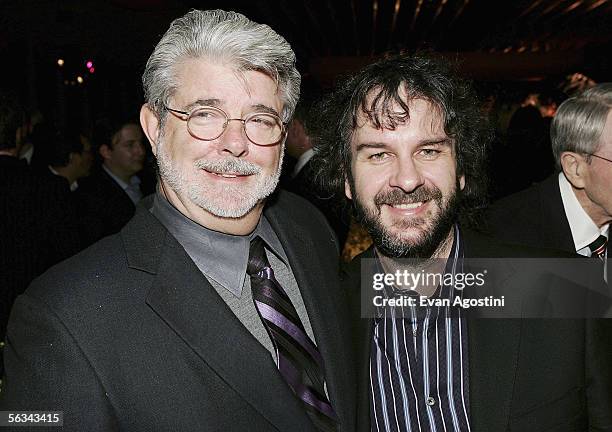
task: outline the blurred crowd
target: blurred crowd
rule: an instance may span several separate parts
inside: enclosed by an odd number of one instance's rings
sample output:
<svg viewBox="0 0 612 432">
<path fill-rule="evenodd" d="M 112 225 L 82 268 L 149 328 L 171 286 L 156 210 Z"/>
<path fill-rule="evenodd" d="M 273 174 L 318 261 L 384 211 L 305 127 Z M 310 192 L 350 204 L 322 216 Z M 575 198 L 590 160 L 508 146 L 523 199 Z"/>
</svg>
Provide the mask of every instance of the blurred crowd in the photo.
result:
<svg viewBox="0 0 612 432">
<path fill-rule="evenodd" d="M 11 304 L 32 280 L 53 265 L 75 254 L 103 237 L 118 232 L 133 215 L 136 203 L 143 197 L 153 192 L 155 187 L 155 172 L 138 120 L 130 118 L 115 119 L 103 117 L 90 127 L 72 123 L 59 126 L 37 114 L 28 116 L 20 107 L 19 100 L 6 92 L 0 96 L 0 190 L 1 216 L 0 229 L 2 270 L 0 274 L 0 286 L 2 290 L 0 309 L 0 333 L 3 338 Z"/>
</svg>

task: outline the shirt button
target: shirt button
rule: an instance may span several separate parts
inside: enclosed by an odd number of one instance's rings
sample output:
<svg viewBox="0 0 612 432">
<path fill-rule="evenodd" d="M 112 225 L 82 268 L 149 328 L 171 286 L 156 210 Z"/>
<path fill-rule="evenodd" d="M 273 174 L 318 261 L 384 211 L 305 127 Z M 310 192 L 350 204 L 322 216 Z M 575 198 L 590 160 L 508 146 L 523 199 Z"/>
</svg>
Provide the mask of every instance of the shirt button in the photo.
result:
<svg viewBox="0 0 612 432">
<path fill-rule="evenodd" d="M 435 405 L 436 402 L 434 398 L 432 397 L 428 397 L 426 400 L 427 405 L 431 406 Z"/>
</svg>

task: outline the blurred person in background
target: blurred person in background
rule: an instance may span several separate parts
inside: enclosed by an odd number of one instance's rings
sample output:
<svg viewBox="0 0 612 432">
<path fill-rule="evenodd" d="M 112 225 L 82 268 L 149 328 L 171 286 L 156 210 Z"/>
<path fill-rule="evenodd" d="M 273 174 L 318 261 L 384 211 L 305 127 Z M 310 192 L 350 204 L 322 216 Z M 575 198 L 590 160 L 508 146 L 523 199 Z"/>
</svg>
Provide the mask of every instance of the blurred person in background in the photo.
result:
<svg viewBox="0 0 612 432">
<path fill-rule="evenodd" d="M 146 156 L 146 150 L 144 146 L 144 135 L 139 124 L 134 121 L 121 119 L 114 121 L 105 119 L 97 122 L 94 128 L 93 141 L 98 163 L 92 171 L 91 175 L 82 181 L 78 191 L 78 198 L 81 204 L 80 210 L 83 223 L 86 227 L 87 243 L 90 244 L 108 235 L 118 232 L 134 215 L 137 203 L 145 196 L 153 192 L 154 183 L 143 178 Z"/>
<path fill-rule="evenodd" d="M 50 150 L 48 156 L 47 170 L 52 174 L 65 180 L 71 192 L 76 191 L 79 185 L 78 180 L 87 177 L 90 173 L 93 161 L 93 156 L 91 143 L 88 137 L 83 134 L 78 128 L 67 128 L 62 131 L 59 131 L 51 137 Z"/>
<path fill-rule="evenodd" d="M 525 190 L 502 199 L 492 205 L 488 211 L 488 228 L 493 235 L 510 242 L 557 249 L 586 256 L 595 256 L 607 262 L 607 244 L 609 236 L 609 227 L 612 220 L 612 83 L 601 83 L 563 102 L 559 107 L 552 122 L 550 133 L 557 171 L 545 180 Z M 526 152 L 525 157 L 530 158 L 530 154 Z"/>
<path fill-rule="evenodd" d="M 24 291 L 32 280 L 54 264 L 68 257 L 77 251 L 78 232 L 75 227 L 73 214 L 70 208 L 64 205 L 68 186 L 63 179 L 61 183 L 49 181 L 47 175 L 42 175 L 18 158 L 23 132 L 24 116 L 17 97 L 6 91 L 0 91 L 0 340 L 3 346 L 6 326 L 14 299 Z"/>
</svg>

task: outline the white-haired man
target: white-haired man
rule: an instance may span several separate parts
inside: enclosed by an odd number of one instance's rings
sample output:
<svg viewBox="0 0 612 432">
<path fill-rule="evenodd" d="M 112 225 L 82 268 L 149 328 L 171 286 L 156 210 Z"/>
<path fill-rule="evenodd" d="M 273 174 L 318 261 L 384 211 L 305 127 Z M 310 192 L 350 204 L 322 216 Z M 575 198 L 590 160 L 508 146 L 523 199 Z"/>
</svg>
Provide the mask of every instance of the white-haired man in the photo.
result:
<svg viewBox="0 0 612 432">
<path fill-rule="evenodd" d="M 39 410 L 63 410 L 65 430 L 298 431 L 353 430 L 352 371 L 345 306 L 338 288 L 335 266 L 339 252 L 334 236 L 322 215 L 296 196 L 280 193 L 269 199 L 278 182 L 286 124 L 297 102 L 300 79 L 290 45 L 269 27 L 252 22 L 240 14 L 217 11 L 193 11 L 174 21 L 149 58 L 143 77 L 146 102 L 141 111 L 141 124 L 158 161 L 160 177 L 158 192 L 148 207 L 142 206 L 120 234 L 108 238 L 44 275 L 18 300 L 10 322 L 6 358 L 7 374 L 2 409 Z"/>
<path fill-rule="evenodd" d="M 568 99 L 561 104 L 551 124 L 551 139 L 559 173 L 528 189 L 500 200 L 491 207 L 489 214 L 490 228 L 496 236 L 510 242 L 557 249 L 606 260 L 610 223 L 612 219 L 612 83 L 602 83 L 577 96 Z"/>
</svg>

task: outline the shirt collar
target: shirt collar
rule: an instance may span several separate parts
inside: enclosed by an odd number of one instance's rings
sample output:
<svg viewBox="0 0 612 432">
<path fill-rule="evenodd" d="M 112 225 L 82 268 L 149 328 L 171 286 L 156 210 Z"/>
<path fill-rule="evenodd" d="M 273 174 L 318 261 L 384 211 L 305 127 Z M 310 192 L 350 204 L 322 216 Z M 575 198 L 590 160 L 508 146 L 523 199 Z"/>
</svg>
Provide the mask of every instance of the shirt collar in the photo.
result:
<svg viewBox="0 0 612 432">
<path fill-rule="evenodd" d="M 79 181 L 75 180 L 69 186 L 70 191 L 73 192 L 78 188 L 78 182 Z M 48 169 L 49 169 L 51 173 L 57 176 L 63 177 L 60 173 L 55 170 L 51 165 L 48 165 Z"/>
<path fill-rule="evenodd" d="M 454 224 L 454 230 L 452 247 L 446 262 L 444 273 L 453 275 L 452 279 L 455 280 L 455 274 L 463 272 L 463 267 L 464 251 L 463 242 L 458 224 Z M 444 285 L 441 288 L 440 285 L 432 296 L 434 298 L 453 299 L 454 290 L 454 286 Z M 377 273 L 385 273 L 377 254 L 376 249 L 374 249 L 375 256 L 377 257 L 375 267 Z M 388 298 L 398 294 L 398 293 L 393 290 L 383 289 L 383 295 Z M 382 319 L 384 307 L 377 306 L 376 309 L 377 320 Z M 461 291 L 459 295 L 463 296 L 463 291 Z"/>
<path fill-rule="evenodd" d="M 125 190 L 131 186 L 139 185 L 141 182 L 139 177 L 135 175 L 134 175 L 130 178 L 129 183 L 127 183 L 113 173 L 103 164 L 102 163 L 102 167 L 107 174 L 124 190 Z"/>
<path fill-rule="evenodd" d="M 280 242 L 265 216 L 261 217 L 257 226 L 251 234 L 243 236 L 227 234 L 211 230 L 195 222 L 184 215 L 173 206 L 167 199 L 158 192 L 155 195 L 151 213 L 162 223 L 181 245 L 202 273 L 219 284 L 239 298 L 245 280 L 251 239 L 258 236 L 264 240 L 266 247 L 288 266 L 288 260 Z"/>
<path fill-rule="evenodd" d="M 294 167 L 291 177 L 294 178 L 297 176 L 302 169 L 310 160 L 314 154 L 314 150 L 315 149 L 311 148 L 307 150 L 298 158 L 298 159 L 295 166 Z"/>
<path fill-rule="evenodd" d="M 30 145 L 27 149 L 26 151 L 19 155 L 19 159 L 23 159 L 27 161 L 28 164 L 30 164 L 32 159 L 34 150 L 34 146 L 32 145 Z"/>
<path fill-rule="evenodd" d="M 592 242 L 601 235 L 608 237 L 608 233 L 609 225 L 606 225 L 600 229 L 588 215 L 580 204 L 573 191 L 571 185 L 562 172 L 559 175 L 559 186 L 561 197 L 572 235 L 576 251 L 586 248 Z"/>
</svg>

